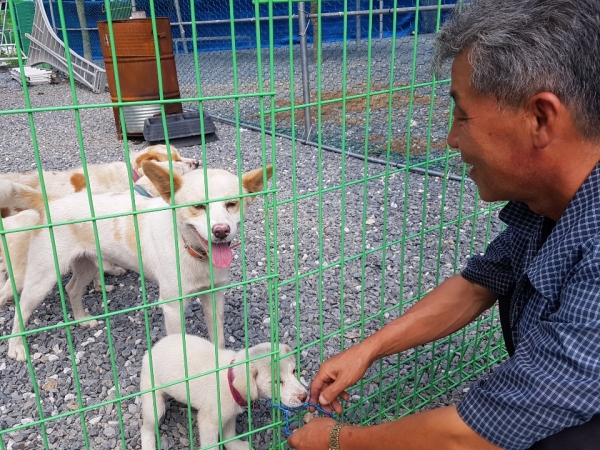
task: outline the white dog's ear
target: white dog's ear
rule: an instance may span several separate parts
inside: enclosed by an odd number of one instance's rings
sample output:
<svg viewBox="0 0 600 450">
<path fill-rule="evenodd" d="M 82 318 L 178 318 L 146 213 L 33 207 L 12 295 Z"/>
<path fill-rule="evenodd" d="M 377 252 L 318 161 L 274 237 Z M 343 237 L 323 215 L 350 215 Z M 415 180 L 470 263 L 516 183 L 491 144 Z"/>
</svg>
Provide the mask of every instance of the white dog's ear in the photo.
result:
<svg viewBox="0 0 600 450">
<path fill-rule="evenodd" d="M 285 355 L 291 353 L 291 347 L 286 344 L 280 344 L 280 351 L 282 355 Z"/>
<path fill-rule="evenodd" d="M 155 187 L 163 199 L 169 204 L 171 195 L 170 181 L 170 172 L 157 163 L 150 161 L 144 161 L 142 164 L 145 176 L 147 176 Z M 174 192 L 177 192 L 181 188 L 182 182 L 182 178 L 174 172 L 173 177 Z"/>
<path fill-rule="evenodd" d="M 246 173 L 242 177 L 242 184 L 244 188 L 247 193 L 253 193 L 262 191 L 264 187 L 263 168 L 258 168 Z M 265 167 L 266 173 L 266 179 L 270 180 L 272 176 L 272 165 L 270 164 Z M 246 197 L 246 205 L 254 201 L 255 197 Z"/>
<path fill-rule="evenodd" d="M 259 356 L 259 355 L 263 355 L 269 353 L 271 350 L 271 343 L 269 342 L 265 342 L 258 344 L 249 348 L 248 350 L 248 354 L 249 358 L 255 358 Z M 258 359 L 256 361 L 260 361 L 263 359 Z M 270 358 L 266 358 L 267 360 Z"/>
</svg>

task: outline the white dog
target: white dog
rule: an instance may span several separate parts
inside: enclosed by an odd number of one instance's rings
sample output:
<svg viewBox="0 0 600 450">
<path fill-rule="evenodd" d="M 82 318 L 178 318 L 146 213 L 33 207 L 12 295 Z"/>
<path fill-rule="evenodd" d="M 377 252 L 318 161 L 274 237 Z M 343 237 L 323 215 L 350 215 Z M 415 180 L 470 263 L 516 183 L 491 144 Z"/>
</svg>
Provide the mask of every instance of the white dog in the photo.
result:
<svg viewBox="0 0 600 450">
<path fill-rule="evenodd" d="M 223 439 L 235 438 L 235 417 L 245 409 L 248 399 L 253 402 L 259 398 L 270 398 L 272 394 L 271 344 L 267 342 L 248 349 L 248 365 L 245 350 L 236 351 L 225 349 L 218 350 L 219 368 L 241 362 L 243 363 L 227 369 L 220 370 L 217 375 L 213 372 L 216 368 L 215 359 L 215 347 L 208 341 L 196 336 L 185 335 L 188 377 L 193 377 L 204 373 L 208 374 L 189 380 L 190 405 L 197 410 L 197 422 L 199 430 L 199 441 L 196 446 L 207 448 L 219 442 L 219 405 Z M 165 413 L 165 396 L 170 396 L 180 403 L 187 404 L 182 335 L 174 334 L 161 339 L 152 348 L 152 362 L 155 391 L 156 403 L 151 392 L 142 395 L 142 415 L 141 442 L 142 450 L 152 450 L 156 448 L 155 425 L 155 408 L 159 422 Z M 286 406 L 295 407 L 303 405 L 307 398 L 307 391 L 297 378 L 295 357 L 285 355 L 292 351 L 287 345 L 280 345 L 279 388 L 281 402 Z M 148 351 L 143 357 L 140 386 L 141 391 L 152 389 Z M 224 445 L 229 450 L 248 450 L 248 443 L 237 439 Z M 183 381 L 164 388 L 159 387 L 179 380 Z M 216 380 L 218 375 L 220 396 L 218 399 Z M 262 358 L 252 359 L 264 354 Z"/>
<path fill-rule="evenodd" d="M 225 170 L 207 169 L 207 179 L 203 170 L 194 170 L 182 176 L 173 174 L 175 204 L 184 206 L 175 208 L 177 227 L 174 231 L 172 211 L 168 209 L 137 214 L 143 271 L 146 278 L 158 284 L 160 301 L 179 297 L 179 287 L 184 296 L 211 288 L 211 262 L 214 287 L 222 287 L 227 283 L 229 266 L 232 260 L 231 244 L 238 235 L 240 222 L 240 208 L 248 206 L 255 197 L 239 195 L 260 192 L 263 188 L 265 179 L 271 179 L 272 169 L 271 165 L 245 173 L 240 181 L 244 191 L 239 193 L 240 179 Z M 96 274 L 98 257 L 92 221 L 52 227 L 60 272 L 64 274 L 71 270 L 73 275 L 66 288 L 76 321 L 89 317 L 82 307 L 82 294 Z M 26 252 L 27 264 L 20 304 L 23 324 L 57 284 L 50 235 L 46 228 L 32 234 L 30 242 L 26 248 L 11 250 L 13 259 Z M 139 272 L 140 268 L 133 214 L 96 220 L 102 257 L 129 270 Z M 143 162 L 144 172 L 162 197 L 157 198 L 135 197 L 137 212 L 163 207 L 171 200 L 170 178 L 168 170 L 153 162 Z M 54 223 L 90 218 L 90 209 L 86 193 L 78 193 L 49 203 Z M 27 204 L 43 215 L 43 200 L 40 192 L 6 180 L 0 180 L 0 204 L 14 202 L 11 206 Z M 132 212 L 130 194 L 126 192 L 121 194 L 105 194 L 92 196 L 96 217 Z M 168 335 L 181 332 L 180 306 L 176 300 L 162 305 Z M 224 292 L 218 288 L 214 294 L 216 298 L 216 317 L 218 345 L 224 347 L 223 316 Z M 212 294 L 204 293 L 201 298 L 210 338 L 214 343 Z M 21 336 L 9 339 L 8 356 L 19 361 L 26 360 Z M 15 315 L 12 333 L 19 332 L 19 320 Z M 181 282 L 179 286 L 176 254 L 179 258 Z M 81 323 L 87 326 L 97 326 L 95 319 Z"/>
</svg>

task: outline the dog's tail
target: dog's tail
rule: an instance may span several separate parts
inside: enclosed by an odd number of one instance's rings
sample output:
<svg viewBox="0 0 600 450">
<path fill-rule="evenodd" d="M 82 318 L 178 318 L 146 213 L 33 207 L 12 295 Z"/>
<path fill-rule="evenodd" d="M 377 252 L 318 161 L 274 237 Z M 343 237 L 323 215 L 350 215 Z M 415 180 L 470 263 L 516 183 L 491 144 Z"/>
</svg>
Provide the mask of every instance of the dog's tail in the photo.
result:
<svg viewBox="0 0 600 450">
<path fill-rule="evenodd" d="M 16 210 L 20 210 L 33 209 L 41 213 L 44 213 L 44 199 L 41 191 L 29 187 L 25 185 L 8 180 L 0 177 L 0 208 L 12 208 Z"/>
</svg>

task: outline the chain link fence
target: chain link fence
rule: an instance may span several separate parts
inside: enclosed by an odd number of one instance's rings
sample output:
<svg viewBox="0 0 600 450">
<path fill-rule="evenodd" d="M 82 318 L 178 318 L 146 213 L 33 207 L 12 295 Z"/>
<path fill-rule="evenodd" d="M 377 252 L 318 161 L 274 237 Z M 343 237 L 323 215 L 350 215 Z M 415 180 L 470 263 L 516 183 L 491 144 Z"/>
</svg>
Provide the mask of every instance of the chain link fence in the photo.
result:
<svg viewBox="0 0 600 450">
<path fill-rule="evenodd" d="M 44 6 L 53 30 L 62 38 L 64 23 L 70 46 L 76 52 L 99 65 L 103 64 L 96 22 L 107 20 L 107 4 L 113 20 L 128 18 L 133 11 L 143 11 L 147 17 L 169 17 L 181 96 L 189 109 L 202 108 L 213 116 L 252 127 L 264 126 L 273 132 L 337 151 L 411 167 L 415 170 L 462 177 L 462 165 L 456 155 L 446 152 L 445 137 L 448 126 L 448 80 L 434 80 L 430 71 L 434 32 L 454 4 L 447 0 L 363 1 L 288 2 L 242 1 L 230 4 L 227 0 L 208 0 L 192 3 L 175 0 L 148 2 L 112 1 L 106 4 L 100 1 L 62 2 L 62 13 L 56 0 L 45 0 Z M 273 98 L 258 100 L 254 93 L 276 92 Z M 33 2 L 21 1 L 21 11 Z"/>
<path fill-rule="evenodd" d="M 457 155 L 447 148 L 445 138 L 451 118 L 448 73 L 436 80 L 430 71 L 434 34 L 452 6 L 451 1 L 322 1 L 236 0 L 104 2 L 43 1 L 51 28 L 81 55 L 103 64 L 96 22 L 107 19 L 107 6 L 113 21 L 143 10 L 148 17 L 169 16 L 181 98 L 185 109 L 201 109 L 218 119 L 218 141 L 181 150 L 203 161 L 203 168 L 217 167 L 239 173 L 271 162 L 276 167 L 269 188 L 257 196 L 258 204 L 245 220 L 240 257 L 232 262 L 231 285 L 226 286 L 226 345 L 235 348 L 268 340 L 294 342 L 300 376 L 310 382 L 323 359 L 358 342 L 411 307 L 442 280 L 457 273 L 470 255 L 480 253 L 501 227 L 496 215 L 500 205 L 481 203 Z M 84 296 L 91 315 L 105 323 L 97 330 L 73 327 L 63 290 L 64 278 L 20 333 L 32 349 L 26 366 L 5 356 L 17 305 L 0 309 L 0 375 L 9 381 L 0 390 L 0 450 L 39 448 L 139 449 L 141 424 L 139 375 L 143 352 L 165 334 L 162 314 L 155 313 L 158 287 L 132 272 L 111 279 L 115 292 L 89 292 Z M 0 146 L 1 171 L 59 170 L 89 163 L 113 162 L 146 143 L 116 139 L 109 92 L 94 93 L 74 83 L 24 87 L 7 84 L 0 124 L 4 146 Z M 358 424 L 381 423 L 418 410 L 459 402 L 468 381 L 486 373 L 505 356 L 496 310 L 491 311 L 453 336 L 379 361 L 353 389 L 342 420 Z M 237 426 L 258 450 L 286 448 L 282 415 L 265 403 L 238 417 Z M 191 410 L 172 401 L 160 430 L 165 448 L 194 448 L 198 441 Z M 186 319 L 188 333 L 206 336 L 200 302 L 192 301 Z M 88 227 L 107 218 L 87 217 L 66 226 Z M 21 35 L 26 31 L 24 14 L 15 18 Z M 0 239 L 22 230 L 1 228 Z M 17 8 L 31 9 L 32 1 L 13 2 Z M 65 226 L 44 222 L 40 228 Z"/>
</svg>

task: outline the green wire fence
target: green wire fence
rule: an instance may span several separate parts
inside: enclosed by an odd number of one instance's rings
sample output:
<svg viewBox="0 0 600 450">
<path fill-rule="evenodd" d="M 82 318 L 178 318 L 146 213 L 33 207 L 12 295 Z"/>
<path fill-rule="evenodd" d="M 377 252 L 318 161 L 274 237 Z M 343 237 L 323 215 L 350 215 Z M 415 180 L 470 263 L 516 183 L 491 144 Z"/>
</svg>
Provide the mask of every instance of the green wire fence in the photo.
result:
<svg viewBox="0 0 600 450">
<path fill-rule="evenodd" d="M 439 130 L 447 130 L 452 120 L 448 78 L 438 79 L 423 70 L 431 56 L 431 36 L 419 35 L 419 0 L 415 1 L 414 31 L 410 36 L 391 36 L 382 44 L 374 27 L 377 5 L 370 1 L 367 33 L 360 46 L 348 39 L 350 2 L 342 2 L 343 38 L 334 51 L 322 42 L 322 1 L 312 2 L 309 7 L 317 38 L 309 47 L 315 91 L 306 102 L 298 91 L 298 46 L 279 47 L 274 41 L 274 3 L 288 5 L 289 43 L 298 41 L 296 0 L 255 0 L 255 50 L 243 50 L 245 61 L 251 53 L 256 69 L 250 84 L 240 73 L 235 39 L 231 39 L 231 50 L 199 52 L 196 26 L 192 28 L 193 90 L 182 89 L 181 99 L 165 99 L 154 2 L 150 1 L 148 15 L 152 21 L 159 86 L 156 100 L 124 102 L 113 38 L 113 9 L 123 2 L 105 2 L 116 83 L 116 102 L 105 92 L 94 94 L 76 82 L 70 52 L 65 57 L 70 70 L 54 85 L 29 86 L 22 75 L 22 88 L 4 91 L 0 120 L 2 172 L 23 171 L 24 164 L 35 169 L 41 181 L 46 220 L 32 227 L 7 229 L 0 220 L 2 255 L 16 302 L 0 309 L 0 450 L 20 448 L 140 448 L 140 394 L 160 389 L 153 381 L 151 391 L 139 391 L 142 355 L 165 334 L 159 303 L 179 302 L 183 330 L 206 337 L 198 295 L 182 291 L 180 262 L 177 256 L 178 297 L 158 300 L 157 286 L 144 277 L 138 219 L 151 211 L 136 209 L 133 177 L 128 178 L 131 212 L 95 216 L 87 163 L 106 161 L 104 151 L 129 164 L 129 153 L 146 145 L 137 139 L 117 140 L 111 108 L 118 107 L 121 124 L 125 122 L 124 106 L 159 104 L 168 147 L 166 104 L 176 102 L 200 112 L 200 127 L 207 110 L 216 119 L 218 143 L 208 143 L 203 133 L 199 144 L 179 149 L 182 154 L 202 160 L 201 170 L 223 168 L 240 175 L 238 198 L 243 198 L 241 176 L 246 170 L 273 164 L 273 175 L 252 207 L 241 210 L 240 241 L 227 287 L 215 285 L 212 266 L 210 287 L 201 293 L 211 295 L 214 309 L 218 290 L 226 296 L 226 346 L 241 350 L 266 341 L 272 343 L 272 367 L 278 366 L 280 343 L 292 345 L 299 376 L 309 384 L 323 360 L 355 344 L 406 311 L 443 280 L 459 272 L 469 256 L 483 252 L 488 242 L 502 229 L 496 213 L 501 206 L 480 201 L 456 150 L 440 147 Z M 377 362 L 351 391 L 341 420 L 356 424 L 376 424 L 439 405 L 458 403 L 470 381 L 488 372 L 506 356 L 495 309 L 452 336 Z M 70 276 L 61 277 L 53 235 L 56 229 L 77 224 L 93 229 L 103 290 L 86 294 L 85 305 L 101 325 L 96 330 L 76 326 L 84 320 L 73 320 L 64 287 Z M 58 286 L 24 327 L 12 267 L 17 262 L 6 242 L 12 233 L 50 233 Z M 67 222 L 52 222 L 52 204 L 46 194 L 47 170 L 70 169 L 49 144 L 59 122 L 63 145 L 71 150 L 71 164 L 83 166 L 91 216 Z M 120 216 L 133 217 L 139 273 L 108 279 L 104 274 L 98 226 Z M 189 382 L 200 377 L 215 377 L 232 364 L 222 364 L 206 374 L 184 373 L 189 405 L 169 404 L 164 424 L 156 426 L 158 448 L 199 448 Z M 286 448 L 283 414 L 262 401 L 237 418 L 238 435 L 255 448 Z M 210 81 L 204 80 L 201 60 L 222 66 L 222 77 L 233 80 L 227 92 L 212 93 Z M 18 336 L 25 342 L 26 364 L 6 357 L 9 338 Z M 173 228 L 178 228 L 176 211 L 194 204 L 176 204 L 174 195 L 160 210 L 171 210 Z M 14 157 L 9 141 L 27 142 L 26 162 Z M 236 36 L 236 2 L 228 1 L 230 36 Z M 273 369 L 272 402 L 279 402 L 279 373 Z M 388 63 L 373 65 L 373 53 L 384 46 Z M 324 91 L 324 79 L 340 79 L 337 92 Z M 250 119 L 241 112 L 244 104 L 252 103 L 257 115 Z M 66 31 L 65 12 L 59 0 L 57 22 Z M 305 114 L 309 107 L 312 120 L 311 138 L 307 140 Z M 198 197 L 210 209 L 211 200 L 207 188 Z M 438 0 L 436 12 L 438 29 L 445 6 Z M 20 321 L 20 332 L 10 334 L 15 313 Z M 217 379 L 217 392 L 227 396 L 229 388 Z M 190 2 L 191 23 L 196 23 L 196 3 Z M 9 13 L 16 18 L 16 1 L 8 0 Z M 291 425 L 302 426 L 303 412 L 299 412 Z M 176 256 L 182 242 L 172 241 Z M 20 56 L 23 44 L 16 39 L 17 52 Z M 287 73 L 287 84 L 275 74 Z M 111 283 L 119 285 L 113 292 L 105 288 Z M 358 72 L 355 61 L 365 57 Z M 67 50 L 69 33 L 62 34 Z M 91 131 L 92 124 L 100 126 L 101 132 Z M 27 61 L 19 58 L 21 73 Z M 251 359 L 246 350 L 246 370 Z M 170 176 L 171 193 L 176 181 Z M 184 312 L 184 300 L 192 300 Z"/>
</svg>

